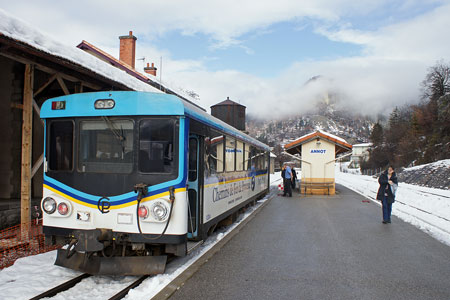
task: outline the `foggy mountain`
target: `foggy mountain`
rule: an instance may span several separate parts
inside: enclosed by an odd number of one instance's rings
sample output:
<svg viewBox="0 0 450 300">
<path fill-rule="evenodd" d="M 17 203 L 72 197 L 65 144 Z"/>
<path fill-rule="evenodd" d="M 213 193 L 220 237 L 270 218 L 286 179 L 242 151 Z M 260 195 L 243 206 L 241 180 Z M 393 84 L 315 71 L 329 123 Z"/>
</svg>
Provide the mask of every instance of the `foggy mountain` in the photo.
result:
<svg viewBox="0 0 450 300">
<path fill-rule="evenodd" d="M 352 144 L 369 142 L 370 132 L 374 123 L 373 117 L 366 116 L 356 113 L 357 109 L 353 111 L 345 105 L 345 97 L 338 92 L 330 90 L 322 90 L 311 102 L 311 107 L 306 111 L 296 112 L 294 108 L 290 115 L 268 120 L 251 114 L 251 112 L 247 115 L 246 129 L 251 136 L 255 137 L 271 146 L 283 145 L 313 131 L 320 129 L 343 138 Z M 315 76 L 306 82 L 305 87 L 329 80 L 321 76 Z"/>
</svg>

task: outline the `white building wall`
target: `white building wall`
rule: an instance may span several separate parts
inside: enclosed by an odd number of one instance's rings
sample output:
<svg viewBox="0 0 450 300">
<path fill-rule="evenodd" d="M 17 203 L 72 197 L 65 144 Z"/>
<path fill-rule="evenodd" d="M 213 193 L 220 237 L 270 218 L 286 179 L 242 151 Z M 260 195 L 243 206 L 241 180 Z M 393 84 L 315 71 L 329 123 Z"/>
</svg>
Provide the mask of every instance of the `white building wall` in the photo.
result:
<svg viewBox="0 0 450 300">
<path fill-rule="evenodd" d="M 316 139 L 313 140 L 302 145 L 302 180 L 315 182 L 332 181 L 334 182 L 335 175 L 334 172 L 335 144 L 322 139 L 320 139 L 318 144 Z"/>
</svg>

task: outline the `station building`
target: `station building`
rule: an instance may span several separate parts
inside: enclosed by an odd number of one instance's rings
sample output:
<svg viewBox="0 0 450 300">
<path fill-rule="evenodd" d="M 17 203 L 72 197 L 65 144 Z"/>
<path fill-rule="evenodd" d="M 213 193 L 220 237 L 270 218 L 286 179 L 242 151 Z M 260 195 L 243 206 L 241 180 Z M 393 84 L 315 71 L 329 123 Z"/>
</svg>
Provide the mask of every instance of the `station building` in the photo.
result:
<svg viewBox="0 0 450 300">
<path fill-rule="evenodd" d="M 361 144 L 357 144 L 353 145 L 351 158 L 350 161 L 349 167 L 354 168 L 360 168 L 361 163 L 369 159 L 369 149 L 372 145 L 372 143 L 363 143 Z"/>
<path fill-rule="evenodd" d="M 284 146 L 286 152 L 293 155 L 299 156 L 301 163 L 302 176 L 300 184 L 300 189 L 301 193 L 310 194 L 327 194 L 331 195 L 335 194 L 335 165 L 334 163 L 339 155 L 352 150 L 352 146 L 343 139 L 320 130 L 303 136 L 292 142 Z"/>
</svg>

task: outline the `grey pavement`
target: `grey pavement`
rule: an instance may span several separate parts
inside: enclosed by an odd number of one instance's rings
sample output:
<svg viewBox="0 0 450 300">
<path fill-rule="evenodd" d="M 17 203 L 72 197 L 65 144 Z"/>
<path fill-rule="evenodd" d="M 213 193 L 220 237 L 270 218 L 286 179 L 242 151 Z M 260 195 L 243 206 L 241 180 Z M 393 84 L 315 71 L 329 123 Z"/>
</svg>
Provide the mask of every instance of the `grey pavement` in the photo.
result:
<svg viewBox="0 0 450 300">
<path fill-rule="evenodd" d="M 363 203 L 364 198 L 344 187 L 337 186 L 337 196 L 300 196 L 296 193 L 293 198 L 276 197 L 248 224 L 180 288 L 170 299 L 374 299 L 450 299 L 450 248 L 411 225 L 393 216 L 392 224 L 382 224 L 381 207 L 373 203 Z"/>
</svg>

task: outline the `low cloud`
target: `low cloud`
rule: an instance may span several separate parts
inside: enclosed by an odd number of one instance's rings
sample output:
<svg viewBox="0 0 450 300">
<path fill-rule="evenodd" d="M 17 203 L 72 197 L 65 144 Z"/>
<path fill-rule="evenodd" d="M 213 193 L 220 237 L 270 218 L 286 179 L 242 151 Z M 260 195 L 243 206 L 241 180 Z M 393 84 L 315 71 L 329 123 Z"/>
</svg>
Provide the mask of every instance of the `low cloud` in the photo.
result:
<svg viewBox="0 0 450 300">
<path fill-rule="evenodd" d="M 83 38 L 118 57 L 118 35 L 125 34 L 131 29 L 138 38 L 137 58 L 146 57 L 146 62 L 154 62 L 161 72 L 160 57 L 163 57 L 162 81 L 194 91 L 200 95 L 201 103 L 206 108 L 229 97 L 247 106 L 249 112 L 265 118 L 273 118 L 295 112 L 306 111 L 315 106 L 315 99 L 330 91 L 339 93 L 341 108 L 375 115 L 381 112 L 389 113 L 393 107 L 419 101 L 420 83 L 426 75 L 427 68 L 440 59 L 449 60 L 450 40 L 445 38 L 450 27 L 450 6 L 447 1 L 425 0 L 394 1 L 388 0 L 353 0 L 281 1 L 264 0 L 257 3 L 249 0 L 211 1 L 157 1 L 139 0 L 124 2 L 113 2 L 104 0 L 92 1 L 81 0 L 68 8 L 67 3 L 44 0 L 28 2 L 25 10 L 20 2 L 0 0 L 3 8 L 34 25 L 65 43 L 77 45 Z M 311 20 L 316 32 L 331 40 L 359 45 L 363 50 L 359 56 L 329 60 L 293 62 L 275 78 L 263 78 L 231 69 L 210 72 L 206 66 L 209 58 L 200 58 L 196 60 L 175 60 L 168 51 L 149 46 L 153 39 L 175 30 L 187 35 L 201 34 L 210 38 L 210 48 L 242 47 L 250 54 L 252 49 L 245 48 L 240 39 L 244 34 L 270 31 L 270 26 L 280 22 L 291 22 L 299 26 Z M 356 16 L 368 16 L 373 12 L 388 6 L 403 10 L 422 5 L 445 3 L 435 9 L 411 19 L 373 30 L 354 29 L 347 19 Z M 304 85 L 310 78 L 321 74 L 325 79 L 312 84 Z M 143 66 L 142 61 L 137 61 L 137 68 Z"/>
</svg>

